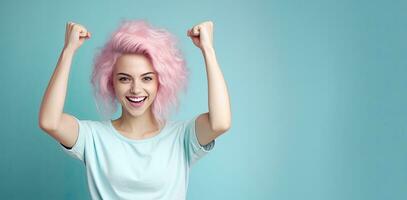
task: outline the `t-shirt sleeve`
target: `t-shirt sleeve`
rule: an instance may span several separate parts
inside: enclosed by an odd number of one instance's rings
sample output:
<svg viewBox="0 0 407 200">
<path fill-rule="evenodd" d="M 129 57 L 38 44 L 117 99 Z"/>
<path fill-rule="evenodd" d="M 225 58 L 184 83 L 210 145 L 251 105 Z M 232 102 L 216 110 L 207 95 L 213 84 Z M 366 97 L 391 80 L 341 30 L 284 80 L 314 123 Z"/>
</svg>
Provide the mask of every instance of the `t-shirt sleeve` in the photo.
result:
<svg viewBox="0 0 407 200">
<path fill-rule="evenodd" d="M 198 140 L 196 133 L 195 124 L 196 124 L 196 120 L 199 115 L 198 115 L 193 118 L 189 120 L 187 120 L 183 122 L 184 130 L 184 144 L 186 152 L 187 160 L 188 163 L 190 167 L 194 164 L 201 158 L 208 153 L 214 148 L 215 144 L 215 139 L 206 145 L 201 145 Z"/>
<path fill-rule="evenodd" d="M 61 143 L 59 143 L 59 145 L 65 153 L 66 153 L 70 156 L 83 162 L 85 162 L 85 156 L 86 144 L 90 142 L 91 138 L 92 128 L 91 129 L 92 121 L 88 120 L 80 120 L 75 117 L 73 117 L 77 120 L 79 127 L 78 133 L 78 137 L 73 147 L 69 148 L 65 146 Z"/>
</svg>

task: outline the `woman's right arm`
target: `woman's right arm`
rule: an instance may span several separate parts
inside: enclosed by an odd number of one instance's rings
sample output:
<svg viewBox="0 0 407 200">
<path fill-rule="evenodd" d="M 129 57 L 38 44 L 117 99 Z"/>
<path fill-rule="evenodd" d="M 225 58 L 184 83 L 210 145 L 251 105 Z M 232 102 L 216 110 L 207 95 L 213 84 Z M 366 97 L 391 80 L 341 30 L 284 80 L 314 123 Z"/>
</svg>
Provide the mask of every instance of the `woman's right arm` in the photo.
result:
<svg viewBox="0 0 407 200">
<path fill-rule="evenodd" d="M 65 44 L 60 56 L 56 67 L 50 80 L 42 101 L 39 113 L 39 127 L 65 146 L 68 147 L 72 147 L 75 143 L 78 136 L 78 124 L 75 118 L 69 114 L 63 113 L 64 104 L 66 95 L 67 88 L 70 69 L 73 57 L 77 49 L 83 44 L 84 40 L 90 38 L 90 34 L 82 25 L 71 23 L 67 23 L 66 27 Z"/>
</svg>

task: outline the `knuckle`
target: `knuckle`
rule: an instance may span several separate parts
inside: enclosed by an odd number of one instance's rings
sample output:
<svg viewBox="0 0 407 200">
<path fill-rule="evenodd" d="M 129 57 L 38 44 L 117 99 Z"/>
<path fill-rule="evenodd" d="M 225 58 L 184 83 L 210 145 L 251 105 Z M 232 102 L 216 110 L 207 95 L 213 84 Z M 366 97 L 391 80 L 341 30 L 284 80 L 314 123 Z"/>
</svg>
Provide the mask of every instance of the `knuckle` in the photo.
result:
<svg viewBox="0 0 407 200">
<path fill-rule="evenodd" d="M 208 21 L 204 23 L 209 26 L 213 26 L 213 22 L 212 21 Z"/>
</svg>

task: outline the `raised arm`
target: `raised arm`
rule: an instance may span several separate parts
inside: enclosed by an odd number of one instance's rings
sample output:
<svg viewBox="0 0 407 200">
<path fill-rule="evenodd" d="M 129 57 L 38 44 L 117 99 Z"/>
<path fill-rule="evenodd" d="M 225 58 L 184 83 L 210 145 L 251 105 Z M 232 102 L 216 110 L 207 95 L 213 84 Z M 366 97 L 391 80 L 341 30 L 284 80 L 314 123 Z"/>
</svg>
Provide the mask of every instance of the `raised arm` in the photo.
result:
<svg viewBox="0 0 407 200">
<path fill-rule="evenodd" d="M 75 144 L 78 134 L 78 124 L 74 117 L 63 112 L 63 111 L 67 88 L 70 69 L 73 57 L 77 49 L 83 44 L 84 40 L 90 38 L 91 34 L 81 25 L 70 22 L 66 24 L 65 43 L 57 64 L 44 95 L 42 101 L 39 113 L 39 127 L 65 146 L 67 147 L 71 147 Z"/>
<path fill-rule="evenodd" d="M 196 129 L 198 140 L 202 146 L 209 143 L 220 135 L 227 131 L 231 126 L 231 112 L 229 96 L 226 83 L 218 63 L 213 45 L 213 24 L 211 21 L 207 21 L 193 27 L 187 31 L 187 35 L 192 38 L 193 43 L 201 50 L 205 60 L 208 85 L 208 102 L 209 112 L 200 114 L 196 121 Z"/>
</svg>

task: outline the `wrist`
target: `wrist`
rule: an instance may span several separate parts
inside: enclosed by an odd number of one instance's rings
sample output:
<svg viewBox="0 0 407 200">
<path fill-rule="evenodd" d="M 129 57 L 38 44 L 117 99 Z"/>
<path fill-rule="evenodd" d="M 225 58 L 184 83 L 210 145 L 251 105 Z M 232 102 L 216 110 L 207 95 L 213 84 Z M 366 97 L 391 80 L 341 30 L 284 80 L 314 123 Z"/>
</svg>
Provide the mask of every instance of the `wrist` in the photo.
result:
<svg viewBox="0 0 407 200">
<path fill-rule="evenodd" d="M 213 54 L 215 51 L 213 47 L 214 46 L 205 46 L 207 47 L 204 46 L 201 50 L 203 54 Z"/>
<path fill-rule="evenodd" d="M 69 46 L 64 46 L 63 49 L 64 54 L 65 53 L 74 54 L 76 50 L 73 48 Z"/>
</svg>

